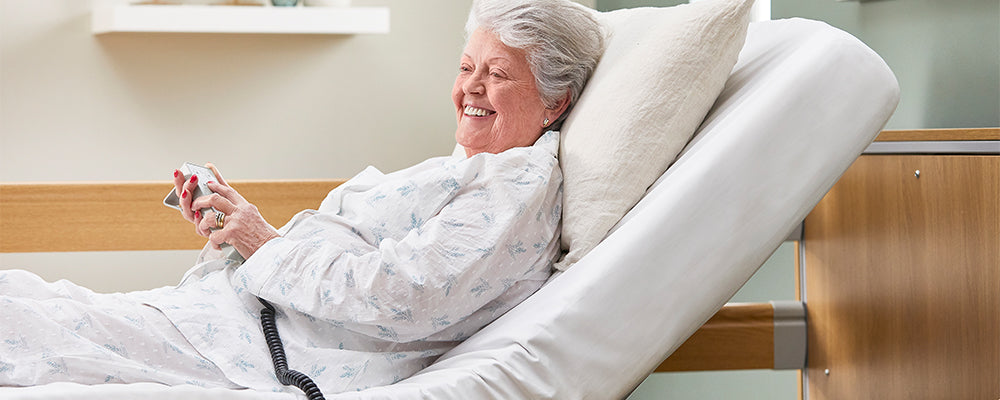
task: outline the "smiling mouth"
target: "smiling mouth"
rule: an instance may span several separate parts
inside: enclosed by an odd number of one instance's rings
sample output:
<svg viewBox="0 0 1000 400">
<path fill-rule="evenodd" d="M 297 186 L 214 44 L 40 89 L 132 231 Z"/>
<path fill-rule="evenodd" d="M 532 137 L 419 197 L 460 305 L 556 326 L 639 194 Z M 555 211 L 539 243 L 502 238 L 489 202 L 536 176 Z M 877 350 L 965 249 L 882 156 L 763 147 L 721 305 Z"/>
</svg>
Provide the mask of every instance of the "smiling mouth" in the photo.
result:
<svg viewBox="0 0 1000 400">
<path fill-rule="evenodd" d="M 483 117 L 491 115 L 497 112 L 466 105 L 464 109 L 464 115 L 468 116 L 477 117 Z"/>
</svg>

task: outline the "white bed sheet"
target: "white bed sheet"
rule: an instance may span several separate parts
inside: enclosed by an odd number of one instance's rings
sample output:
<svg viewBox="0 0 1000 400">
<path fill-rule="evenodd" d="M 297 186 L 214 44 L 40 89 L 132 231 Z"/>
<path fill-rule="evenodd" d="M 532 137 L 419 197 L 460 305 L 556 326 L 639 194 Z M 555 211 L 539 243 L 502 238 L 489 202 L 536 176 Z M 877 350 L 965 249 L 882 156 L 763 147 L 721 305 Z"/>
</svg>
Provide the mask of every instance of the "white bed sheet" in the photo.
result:
<svg viewBox="0 0 1000 400">
<path fill-rule="evenodd" d="M 444 356 L 428 369 L 395 385 L 355 393 L 327 394 L 327 399 L 463 399 L 622 398 L 730 298 L 798 224 L 881 129 L 898 102 L 898 83 L 879 56 L 852 36 L 820 22 L 796 19 L 751 23 L 747 43 L 723 93 L 696 136 L 676 162 L 606 240 L 570 270 L 550 282 L 535 295 Z M 0 388 L 0 399 L 145 399 L 293 400 L 305 397 L 290 393 L 258 393 L 143 384 L 86 386 L 71 384 L 54 384 L 32 388 Z"/>
</svg>

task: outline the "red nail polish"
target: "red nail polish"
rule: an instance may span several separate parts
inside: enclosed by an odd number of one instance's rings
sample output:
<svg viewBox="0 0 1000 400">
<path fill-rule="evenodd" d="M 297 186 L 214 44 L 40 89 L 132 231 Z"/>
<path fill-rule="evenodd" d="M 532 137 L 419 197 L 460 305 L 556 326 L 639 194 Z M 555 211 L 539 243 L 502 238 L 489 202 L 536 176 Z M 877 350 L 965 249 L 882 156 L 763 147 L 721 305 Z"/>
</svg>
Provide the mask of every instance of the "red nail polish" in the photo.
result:
<svg viewBox="0 0 1000 400">
<path fill-rule="evenodd" d="M 195 214 L 195 218 L 200 219 L 201 217 L 200 211 L 196 211 Z"/>
<path fill-rule="evenodd" d="M 175 169 L 174 173 L 173 173 L 175 178 L 179 176 L 180 172 L 180 171 Z"/>
<path fill-rule="evenodd" d="M 186 198 L 187 194 L 188 196 L 188 190 L 187 192 L 186 190 L 182 193 L 181 198 Z"/>
<path fill-rule="evenodd" d="M 192 175 L 191 179 L 190 180 L 191 183 L 195 183 L 197 180 L 197 175 Z"/>
</svg>

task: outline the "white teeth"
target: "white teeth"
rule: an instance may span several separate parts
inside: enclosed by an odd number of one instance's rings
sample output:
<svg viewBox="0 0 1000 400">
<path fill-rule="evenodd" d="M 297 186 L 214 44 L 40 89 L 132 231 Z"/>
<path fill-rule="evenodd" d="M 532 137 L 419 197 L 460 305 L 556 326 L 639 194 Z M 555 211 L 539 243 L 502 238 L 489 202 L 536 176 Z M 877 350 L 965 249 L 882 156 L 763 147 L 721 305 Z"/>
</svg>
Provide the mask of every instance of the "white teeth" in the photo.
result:
<svg viewBox="0 0 1000 400">
<path fill-rule="evenodd" d="M 487 110 L 478 108 L 471 106 L 465 106 L 464 110 L 464 114 L 470 116 L 475 116 L 482 117 L 491 114 L 491 112 Z"/>
</svg>

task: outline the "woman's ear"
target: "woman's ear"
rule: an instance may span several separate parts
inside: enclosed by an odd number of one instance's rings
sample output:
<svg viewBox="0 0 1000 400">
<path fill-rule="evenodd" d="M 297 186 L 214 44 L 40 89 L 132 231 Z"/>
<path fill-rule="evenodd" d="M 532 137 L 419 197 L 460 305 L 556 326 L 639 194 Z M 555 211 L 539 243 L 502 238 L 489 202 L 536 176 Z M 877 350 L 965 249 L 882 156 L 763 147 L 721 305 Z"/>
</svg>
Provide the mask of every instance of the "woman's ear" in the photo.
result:
<svg viewBox="0 0 1000 400">
<path fill-rule="evenodd" d="M 546 109 L 545 114 L 546 119 L 550 124 L 555 121 L 567 110 L 570 100 L 570 93 L 568 89 L 566 95 L 561 99 L 558 102 L 554 107 L 548 108 Z"/>
</svg>

